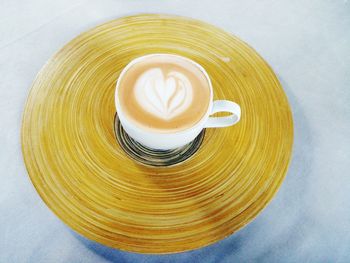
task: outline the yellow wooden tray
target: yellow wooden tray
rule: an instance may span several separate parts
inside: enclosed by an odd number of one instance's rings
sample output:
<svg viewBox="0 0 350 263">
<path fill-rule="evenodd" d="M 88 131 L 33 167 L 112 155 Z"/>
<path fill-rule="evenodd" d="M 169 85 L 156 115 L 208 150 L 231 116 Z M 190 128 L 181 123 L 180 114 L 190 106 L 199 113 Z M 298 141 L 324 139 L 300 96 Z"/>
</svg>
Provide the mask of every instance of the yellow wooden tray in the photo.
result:
<svg viewBox="0 0 350 263">
<path fill-rule="evenodd" d="M 66 45 L 46 63 L 34 82 L 24 110 L 22 129 L 22 150 L 29 175 L 40 196 L 52 211 L 70 227 L 86 237 L 106 245 L 124 250 L 145 253 L 172 253 L 203 247 L 230 235 L 251 221 L 270 201 L 283 181 L 291 156 L 293 137 L 293 127 L 291 111 L 285 95 L 278 80 L 270 67 L 254 50 L 241 40 L 209 24 L 187 18 L 167 15 L 137 15 L 121 18 L 101 25 L 80 35 Z M 227 99 L 240 103 L 242 110 L 242 120 L 233 127 L 217 129 L 207 129 L 201 146 L 190 159 L 171 167 L 149 167 L 136 162 L 123 152 L 114 135 L 114 93 L 116 80 L 120 72 L 129 61 L 139 56 L 158 52 L 179 54 L 198 62 L 206 69 L 212 79 L 216 99 Z"/>
</svg>

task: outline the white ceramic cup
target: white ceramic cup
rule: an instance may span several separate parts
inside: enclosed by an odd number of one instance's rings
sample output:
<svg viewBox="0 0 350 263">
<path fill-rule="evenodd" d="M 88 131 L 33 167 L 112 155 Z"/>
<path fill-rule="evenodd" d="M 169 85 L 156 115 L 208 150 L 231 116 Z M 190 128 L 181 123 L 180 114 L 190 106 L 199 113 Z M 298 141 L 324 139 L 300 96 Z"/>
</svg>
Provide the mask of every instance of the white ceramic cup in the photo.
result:
<svg viewBox="0 0 350 263">
<path fill-rule="evenodd" d="M 128 135 L 138 142 L 150 148 L 162 150 L 167 150 L 176 148 L 187 144 L 196 138 L 204 128 L 220 128 L 234 125 L 240 120 L 241 112 L 240 106 L 232 101 L 224 100 L 219 100 L 213 101 L 213 89 L 210 78 L 204 68 L 197 63 L 187 58 L 178 55 L 168 54 L 149 54 L 132 60 L 122 71 L 117 81 L 115 96 L 115 101 L 117 113 L 122 126 Z M 153 56 L 174 56 L 190 62 L 196 67 L 203 72 L 209 84 L 210 90 L 210 102 L 207 111 L 200 120 L 191 127 L 177 132 L 156 132 L 143 129 L 125 116 L 123 110 L 119 101 L 118 92 L 120 81 L 127 72 L 129 68 L 135 64 L 148 59 Z M 224 117 L 210 117 L 211 114 L 217 113 L 218 112 L 228 112 L 232 114 Z"/>
</svg>

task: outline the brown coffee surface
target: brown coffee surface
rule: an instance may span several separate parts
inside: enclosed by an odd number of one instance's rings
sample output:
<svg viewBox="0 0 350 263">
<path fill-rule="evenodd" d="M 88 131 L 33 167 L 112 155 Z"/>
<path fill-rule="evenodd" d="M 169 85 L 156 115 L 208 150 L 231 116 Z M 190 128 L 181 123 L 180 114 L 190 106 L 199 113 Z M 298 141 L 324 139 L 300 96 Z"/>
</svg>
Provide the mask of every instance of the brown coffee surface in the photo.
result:
<svg viewBox="0 0 350 263">
<path fill-rule="evenodd" d="M 192 62 L 182 58 L 168 55 L 155 55 L 144 59 L 134 64 L 127 70 L 119 81 L 118 92 L 120 107 L 127 118 L 138 126 L 148 130 L 160 132 L 174 132 L 184 130 L 195 125 L 207 112 L 210 99 L 210 87 L 207 79 L 204 73 L 195 65 Z"/>
</svg>

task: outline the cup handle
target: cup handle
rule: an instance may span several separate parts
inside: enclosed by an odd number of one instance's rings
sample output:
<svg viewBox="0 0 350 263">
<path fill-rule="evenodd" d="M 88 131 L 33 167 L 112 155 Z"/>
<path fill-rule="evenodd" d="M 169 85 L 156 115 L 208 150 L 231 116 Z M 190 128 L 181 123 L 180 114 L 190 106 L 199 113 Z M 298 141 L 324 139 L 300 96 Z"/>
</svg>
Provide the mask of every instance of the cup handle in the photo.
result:
<svg viewBox="0 0 350 263">
<path fill-rule="evenodd" d="M 227 112 L 232 113 L 231 115 L 223 117 L 209 117 L 205 125 L 205 128 L 224 127 L 232 126 L 233 125 L 237 123 L 240 119 L 241 113 L 241 109 L 239 105 L 231 101 L 225 100 L 217 100 L 213 102 L 213 105 L 212 110 L 210 114 L 214 114 L 218 112 Z"/>
</svg>

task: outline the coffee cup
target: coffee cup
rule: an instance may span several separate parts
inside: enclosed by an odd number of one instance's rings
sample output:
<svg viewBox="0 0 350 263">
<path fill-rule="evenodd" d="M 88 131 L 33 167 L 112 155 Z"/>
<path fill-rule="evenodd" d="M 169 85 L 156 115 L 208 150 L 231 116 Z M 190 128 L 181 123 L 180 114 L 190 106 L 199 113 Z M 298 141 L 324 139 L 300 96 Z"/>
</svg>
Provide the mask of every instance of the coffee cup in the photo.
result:
<svg viewBox="0 0 350 263">
<path fill-rule="evenodd" d="M 240 106 L 234 102 L 226 100 L 213 100 L 213 89 L 211 81 L 207 73 L 203 67 L 189 58 L 173 54 L 150 54 L 133 59 L 121 72 L 116 84 L 115 103 L 118 117 L 125 132 L 132 138 L 146 147 L 159 150 L 167 150 L 176 148 L 186 145 L 196 138 L 204 128 L 220 128 L 234 125 L 240 120 L 241 112 Z M 229 112 L 230 116 L 216 117 L 209 116 L 218 112 Z"/>
</svg>

